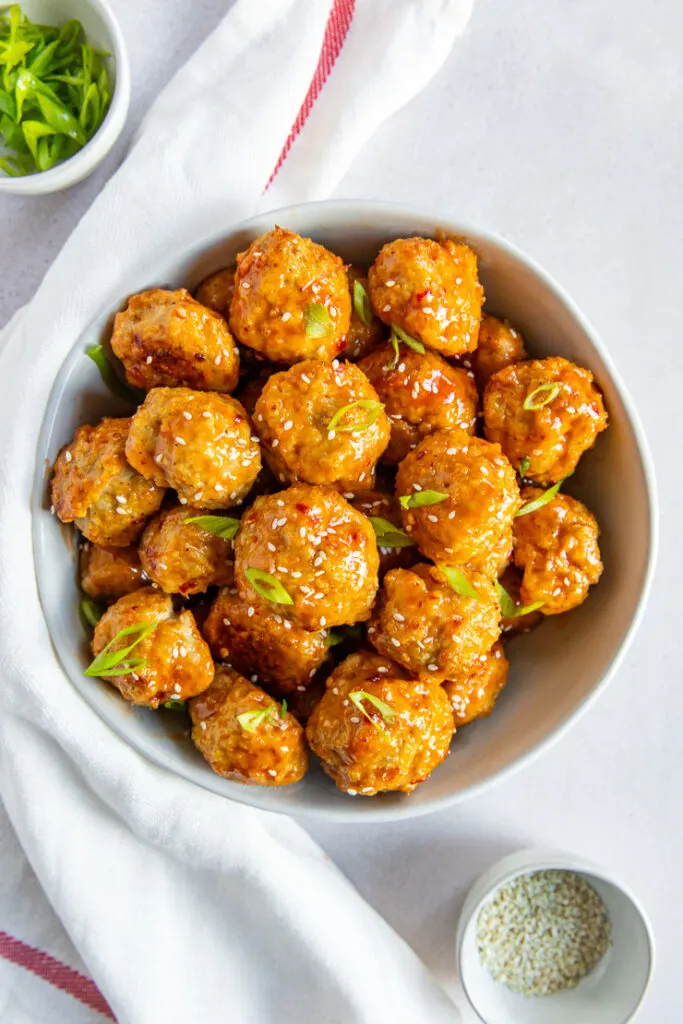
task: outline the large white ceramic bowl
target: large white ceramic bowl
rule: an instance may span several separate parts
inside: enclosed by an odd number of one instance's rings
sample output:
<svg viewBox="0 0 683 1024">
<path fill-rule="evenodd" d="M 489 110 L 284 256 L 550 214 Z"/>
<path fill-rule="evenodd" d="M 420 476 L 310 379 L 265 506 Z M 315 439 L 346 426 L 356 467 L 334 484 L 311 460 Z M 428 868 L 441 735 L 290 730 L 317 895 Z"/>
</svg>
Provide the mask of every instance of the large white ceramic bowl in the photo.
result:
<svg viewBox="0 0 683 1024">
<path fill-rule="evenodd" d="M 183 252 L 160 252 L 157 261 L 143 270 L 134 268 L 101 299 L 101 315 L 75 343 L 55 383 L 46 412 L 36 462 L 33 526 L 36 568 L 42 603 L 54 646 L 67 676 L 89 704 L 123 739 L 157 763 L 214 792 L 269 810 L 341 820 L 372 821 L 424 814 L 472 796 L 556 739 L 596 696 L 619 665 L 641 616 L 653 567 L 655 543 L 655 495 L 650 458 L 639 420 L 606 350 L 573 303 L 539 266 L 501 238 L 455 219 L 410 208 L 372 202 L 340 201 L 301 205 L 264 214 L 238 225 L 221 224 L 218 211 L 216 232 Z M 433 235 L 440 230 L 467 238 L 477 251 L 488 311 L 509 318 L 523 333 L 533 356 L 561 355 L 591 369 L 604 392 L 611 425 L 581 462 L 566 489 L 586 502 L 600 521 L 605 574 L 584 605 L 567 616 L 551 617 L 539 630 L 512 642 L 510 680 L 492 716 L 459 731 L 449 758 L 410 796 L 394 794 L 369 799 L 341 794 L 315 764 L 301 783 L 283 788 L 246 787 L 215 775 L 190 744 L 179 740 L 177 716 L 129 707 L 106 683 L 83 676 L 88 656 L 78 610 L 74 545 L 65 544 L 64 529 L 48 511 L 46 469 L 79 424 L 124 411 L 103 386 L 95 366 L 84 354 L 86 347 L 108 335 L 112 313 L 123 304 L 130 293 L 157 285 L 194 287 L 206 274 L 229 263 L 253 238 L 276 223 L 313 238 L 354 263 L 369 264 L 382 244 L 401 235 Z"/>
<path fill-rule="evenodd" d="M 110 107 L 99 129 L 80 151 L 67 160 L 46 171 L 20 177 L 11 177 L 0 172 L 0 195 L 6 193 L 24 196 L 49 194 L 63 190 L 83 180 L 101 163 L 120 135 L 128 112 L 131 90 L 129 63 L 122 33 L 107 0 L 17 0 L 25 14 L 33 21 L 42 24 L 60 26 L 69 19 L 76 18 L 82 23 L 87 40 L 95 47 L 107 53 L 105 60 L 113 88 Z M 0 7 L 9 6 L 0 0 Z"/>
</svg>

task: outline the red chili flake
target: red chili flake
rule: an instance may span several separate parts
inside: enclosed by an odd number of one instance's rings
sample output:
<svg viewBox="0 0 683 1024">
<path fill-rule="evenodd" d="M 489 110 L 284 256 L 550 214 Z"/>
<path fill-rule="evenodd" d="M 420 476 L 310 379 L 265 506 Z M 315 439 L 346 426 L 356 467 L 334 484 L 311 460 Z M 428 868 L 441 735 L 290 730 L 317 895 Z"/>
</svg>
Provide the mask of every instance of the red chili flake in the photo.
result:
<svg viewBox="0 0 683 1024">
<path fill-rule="evenodd" d="M 429 288 L 415 295 L 415 302 L 422 302 L 426 296 L 431 292 Z"/>
</svg>

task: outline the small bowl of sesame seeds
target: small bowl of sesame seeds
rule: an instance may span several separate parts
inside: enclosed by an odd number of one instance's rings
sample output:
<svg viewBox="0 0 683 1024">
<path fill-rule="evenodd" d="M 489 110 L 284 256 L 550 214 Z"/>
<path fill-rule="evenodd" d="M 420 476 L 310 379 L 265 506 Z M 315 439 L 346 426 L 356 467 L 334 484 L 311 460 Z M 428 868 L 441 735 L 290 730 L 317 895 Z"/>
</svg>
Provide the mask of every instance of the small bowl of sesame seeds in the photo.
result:
<svg viewBox="0 0 683 1024">
<path fill-rule="evenodd" d="M 599 866 L 564 852 L 530 849 L 502 859 L 478 879 L 466 897 L 457 930 L 456 951 L 460 979 L 467 998 L 483 1024 L 627 1024 L 641 1005 L 653 970 L 654 944 L 648 919 L 632 894 Z"/>
</svg>

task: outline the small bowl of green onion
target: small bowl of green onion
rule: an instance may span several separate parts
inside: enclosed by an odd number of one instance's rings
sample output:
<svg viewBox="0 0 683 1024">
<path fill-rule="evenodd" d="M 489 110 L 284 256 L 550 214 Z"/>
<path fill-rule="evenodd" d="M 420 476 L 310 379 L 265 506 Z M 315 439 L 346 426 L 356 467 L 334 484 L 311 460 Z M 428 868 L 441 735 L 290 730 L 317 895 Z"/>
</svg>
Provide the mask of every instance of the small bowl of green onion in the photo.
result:
<svg viewBox="0 0 683 1024">
<path fill-rule="evenodd" d="M 57 192 L 81 181 L 104 159 L 123 129 L 130 98 L 130 74 L 122 34 L 105 0 L 23 0 L 22 4 L 0 5 L 0 194 L 36 195 Z"/>
</svg>

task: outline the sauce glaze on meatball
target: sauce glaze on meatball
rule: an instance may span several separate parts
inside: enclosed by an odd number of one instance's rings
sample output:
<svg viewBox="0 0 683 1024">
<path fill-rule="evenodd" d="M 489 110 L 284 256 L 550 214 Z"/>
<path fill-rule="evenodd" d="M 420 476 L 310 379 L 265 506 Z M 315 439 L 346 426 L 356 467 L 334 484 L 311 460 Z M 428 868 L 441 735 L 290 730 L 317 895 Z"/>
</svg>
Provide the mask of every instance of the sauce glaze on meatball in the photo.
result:
<svg viewBox="0 0 683 1024">
<path fill-rule="evenodd" d="M 465 725 L 478 718 L 490 715 L 498 698 L 506 683 L 509 665 L 501 643 L 497 642 L 489 652 L 480 655 L 469 669 L 445 681 L 443 686 L 452 706 L 456 728 Z"/>
<path fill-rule="evenodd" d="M 372 490 L 355 493 L 348 492 L 344 495 L 353 507 L 370 519 L 382 519 L 404 533 L 400 510 L 392 490 L 378 487 Z M 411 567 L 420 558 L 415 541 L 405 546 L 394 546 L 390 543 L 382 544 L 381 534 L 377 539 L 379 558 L 379 574 L 381 579 L 390 569 Z M 410 537 L 406 534 L 407 541 L 411 541 Z"/>
<path fill-rule="evenodd" d="M 234 284 L 236 267 L 233 263 L 230 267 L 223 268 L 209 275 L 200 282 L 195 292 L 195 298 L 198 303 L 220 314 L 227 320 L 229 315 L 229 308 L 234 291 Z"/>
<path fill-rule="evenodd" d="M 320 758 L 323 768 L 340 789 L 352 795 L 371 795 L 386 791 L 410 792 L 430 774 L 447 756 L 455 727 L 451 707 L 443 687 L 413 680 L 400 666 L 376 654 L 364 651 L 349 656 L 328 678 L 326 692 L 311 714 L 305 731 L 311 748 Z M 367 696 L 379 701 L 389 709 L 383 713 Z"/>
<path fill-rule="evenodd" d="M 193 742 L 214 771 L 221 776 L 246 784 L 281 786 L 295 783 L 302 778 L 308 768 L 308 756 L 302 727 L 288 711 L 283 715 L 281 705 L 261 689 L 227 666 L 218 666 L 214 680 L 210 687 L 190 702 Z"/>
<path fill-rule="evenodd" d="M 120 547 L 105 547 L 85 541 L 80 547 L 79 558 L 80 582 L 82 590 L 94 600 L 109 603 L 138 589 L 145 584 L 146 580 L 136 546 Z"/>
<path fill-rule="evenodd" d="M 506 321 L 484 314 L 481 321 L 477 348 L 470 358 L 479 388 L 483 389 L 492 375 L 512 364 L 527 359 L 527 354 L 521 334 Z"/>
<path fill-rule="evenodd" d="M 193 299 L 186 289 L 171 290 L 153 289 L 131 297 L 126 310 L 116 314 L 111 342 L 112 349 L 124 365 L 128 382 L 133 386 L 147 390 L 157 387 L 187 386 L 199 390 L 231 392 L 237 384 L 239 373 L 238 349 L 223 317 Z"/>
<path fill-rule="evenodd" d="M 210 586 L 230 583 L 233 577 L 232 543 L 215 535 L 196 523 L 187 521 L 203 514 L 211 514 L 205 510 L 193 509 L 179 505 L 162 511 L 150 521 L 141 538 L 139 548 L 140 559 L 146 574 L 160 589 L 169 594 L 178 593 L 186 596 L 206 591 Z"/>
</svg>

